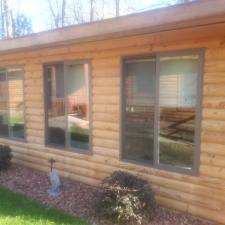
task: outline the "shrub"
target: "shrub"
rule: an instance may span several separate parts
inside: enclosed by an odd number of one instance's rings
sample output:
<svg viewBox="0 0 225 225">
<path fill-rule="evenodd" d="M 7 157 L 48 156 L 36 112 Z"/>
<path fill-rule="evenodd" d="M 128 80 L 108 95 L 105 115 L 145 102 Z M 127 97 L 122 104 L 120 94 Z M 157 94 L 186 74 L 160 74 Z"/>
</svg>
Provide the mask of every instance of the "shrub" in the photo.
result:
<svg viewBox="0 0 225 225">
<path fill-rule="evenodd" d="M 137 224 L 141 224 L 143 219 L 144 218 L 152 220 L 156 206 L 154 194 L 148 182 L 142 179 L 131 174 L 120 171 L 116 171 L 109 177 L 105 179 L 102 183 L 101 189 L 97 191 L 94 202 L 94 206 L 95 212 L 99 217 L 110 220 L 115 223 L 124 224 Z"/>
<path fill-rule="evenodd" d="M 0 146 L 0 171 L 7 170 L 9 167 L 11 163 L 12 154 L 11 153 L 11 148 L 9 146 L 1 145 Z"/>
</svg>

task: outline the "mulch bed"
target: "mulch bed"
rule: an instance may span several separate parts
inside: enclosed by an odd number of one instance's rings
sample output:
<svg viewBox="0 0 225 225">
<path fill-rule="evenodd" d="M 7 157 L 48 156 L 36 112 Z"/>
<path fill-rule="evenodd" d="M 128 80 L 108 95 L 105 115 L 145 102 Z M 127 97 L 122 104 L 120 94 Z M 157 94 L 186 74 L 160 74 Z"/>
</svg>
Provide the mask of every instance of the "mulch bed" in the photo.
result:
<svg viewBox="0 0 225 225">
<path fill-rule="evenodd" d="M 91 204 L 96 188 L 87 185 L 82 183 L 61 178 L 63 193 L 60 197 L 54 198 L 50 197 L 47 193 L 47 189 L 49 188 L 49 182 L 47 174 L 28 168 L 17 165 L 14 164 L 7 172 L 0 174 L 0 184 L 4 186 L 13 191 L 24 194 L 29 197 L 37 200 L 47 205 L 67 212 L 73 215 L 81 217 L 89 220 L 94 224 L 100 223 L 93 219 L 91 207 Z M 158 207 L 155 218 L 156 219 L 146 224 L 151 225 L 215 225 L 215 224 L 186 214 L 177 212 L 173 210 Z M 106 224 L 106 221 L 100 224 Z"/>
</svg>

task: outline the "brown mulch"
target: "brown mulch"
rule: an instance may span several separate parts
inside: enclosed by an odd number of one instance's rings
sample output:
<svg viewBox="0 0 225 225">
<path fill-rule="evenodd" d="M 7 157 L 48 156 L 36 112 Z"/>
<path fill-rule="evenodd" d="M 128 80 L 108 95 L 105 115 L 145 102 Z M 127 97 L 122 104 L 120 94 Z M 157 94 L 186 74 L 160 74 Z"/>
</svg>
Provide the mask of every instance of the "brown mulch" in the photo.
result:
<svg viewBox="0 0 225 225">
<path fill-rule="evenodd" d="M 87 185 L 82 183 L 61 178 L 63 193 L 60 197 L 53 198 L 48 195 L 47 190 L 49 187 L 49 182 L 47 174 L 28 168 L 17 165 L 14 164 L 8 171 L 0 174 L 0 185 L 4 186 L 13 191 L 24 194 L 29 197 L 37 200 L 47 205 L 67 212 L 73 215 L 81 217 L 87 219 L 95 224 L 98 224 L 98 222 L 93 222 L 92 212 L 91 208 L 91 204 L 96 188 Z M 215 225 L 215 224 L 192 216 L 177 212 L 173 210 L 158 207 L 154 220 L 146 224 L 149 225 Z M 103 224 L 106 225 L 105 221 Z"/>
</svg>

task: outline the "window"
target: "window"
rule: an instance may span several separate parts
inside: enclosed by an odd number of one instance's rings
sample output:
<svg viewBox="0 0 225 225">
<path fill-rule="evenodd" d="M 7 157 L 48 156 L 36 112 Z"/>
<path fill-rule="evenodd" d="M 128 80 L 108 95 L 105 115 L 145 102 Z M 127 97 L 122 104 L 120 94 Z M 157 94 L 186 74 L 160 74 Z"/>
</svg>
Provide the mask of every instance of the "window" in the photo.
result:
<svg viewBox="0 0 225 225">
<path fill-rule="evenodd" d="M 73 150 L 77 150 L 88 151 L 90 148 L 90 130 L 89 121 L 90 115 L 89 92 L 89 63 L 78 62 L 76 63 L 62 63 L 46 65 L 45 68 L 45 89 L 46 97 L 45 101 L 46 105 L 46 128 L 47 144 L 53 145 Z"/>
<path fill-rule="evenodd" d="M 0 136 L 13 138 L 20 139 L 25 139 L 24 112 L 24 96 L 23 73 L 24 75 L 23 69 L 19 68 L 9 68 L 7 69 L 0 69 Z"/>
<path fill-rule="evenodd" d="M 124 128 L 124 158 L 134 160 L 139 160 L 148 162 L 153 163 L 154 135 L 154 120 L 155 82 L 155 72 L 156 74 L 155 58 L 148 58 L 129 60 L 126 61 L 126 67 L 125 90 L 125 105 Z"/>
<path fill-rule="evenodd" d="M 200 103 L 202 63 L 202 56 L 201 51 L 193 51 L 191 52 L 166 53 L 145 57 L 129 58 L 124 60 L 123 88 L 122 143 L 122 155 L 123 159 L 140 162 L 160 168 L 174 171 L 178 171 L 192 174 L 198 172 L 198 164 L 199 156 L 198 152 L 199 146 L 199 137 L 200 129 L 198 123 L 200 119 Z"/>
</svg>

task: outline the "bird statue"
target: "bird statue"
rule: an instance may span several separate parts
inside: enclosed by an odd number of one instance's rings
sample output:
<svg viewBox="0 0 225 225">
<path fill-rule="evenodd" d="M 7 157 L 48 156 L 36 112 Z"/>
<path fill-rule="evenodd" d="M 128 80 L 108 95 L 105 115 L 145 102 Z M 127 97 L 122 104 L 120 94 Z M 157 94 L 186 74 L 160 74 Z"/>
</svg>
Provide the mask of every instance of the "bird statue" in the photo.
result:
<svg viewBox="0 0 225 225">
<path fill-rule="evenodd" d="M 62 194 L 61 185 L 60 179 L 56 171 L 53 169 L 54 163 L 55 163 L 57 162 L 53 159 L 51 159 L 47 162 L 49 162 L 51 167 L 51 171 L 49 173 L 49 178 L 51 185 L 49 189 L 48 190 L 48 194 L 53 197 L 57 197 L 61 195 Z"/>
</svg>

